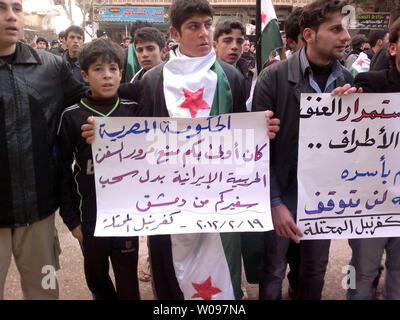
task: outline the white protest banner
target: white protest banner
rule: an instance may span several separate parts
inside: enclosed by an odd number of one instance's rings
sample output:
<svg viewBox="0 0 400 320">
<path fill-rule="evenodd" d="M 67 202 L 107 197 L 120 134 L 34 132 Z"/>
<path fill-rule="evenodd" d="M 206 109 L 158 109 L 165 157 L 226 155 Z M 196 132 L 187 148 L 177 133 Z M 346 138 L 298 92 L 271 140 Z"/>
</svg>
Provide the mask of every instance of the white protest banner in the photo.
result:
<svg viewBox="0 0 400 320">
<path fill-rule="evenodd" d="M 95 141 L 92 148 L 94 162 L 97 205 L 97 219 L 95 236 L 123 236 L 165 234 L 258 231 L 272 230 L 269 195 L 269 143 L 264 112 L 259 113 L 231 114 L 205 118 L 188 119 L 164 118 L 95 118 Z"/>
<path fill-rule="evenodd" d="M 302 94 L 301 99 L 298 171 L 298 199 L 297 224 L 304 234 L 304 239 L 366 238 L 400 236 L 400 125 L 400 94 L 356 94 L 345 97 L 332 97 L 328 94 Z"/>
</svg>

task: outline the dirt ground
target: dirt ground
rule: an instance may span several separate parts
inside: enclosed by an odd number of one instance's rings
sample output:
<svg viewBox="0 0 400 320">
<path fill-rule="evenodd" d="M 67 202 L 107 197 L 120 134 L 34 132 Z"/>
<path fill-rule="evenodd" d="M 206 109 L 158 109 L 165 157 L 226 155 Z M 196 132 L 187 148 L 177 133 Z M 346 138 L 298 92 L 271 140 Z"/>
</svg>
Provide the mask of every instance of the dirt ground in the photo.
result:
<svg viewBox="0 0 400 320">
<path fill-rule="evenodd" d="M 77 240 L 73 238 L 69 231 L 63 223 L 58 214 L 56 214 L 56 225 L 59 235 L 62 252 L 60 256 L 60 262 L 61 268 L 57 273 L 57 277 L 60 288 L 60 300 L 91 300 L 92 296 L 86 285 L 83 269 L 83 257 Z M 344 300 L 346 292 L 342 287 L 342 281 L 345 275 L 341 269 L 350 262 L 351 251 L 346 240 L 333 240 L 331 245 L 330 254 L 330 259 L 325 279 L 325 285 L 322 296 L 323 300 Z M 17 300 L 24 299 L 20 288 L 18 272 L 13 260 L 8 273 L 6 282 L 4 295 L 6 300 Z M 144 282 L 140 281 L 141 300 L 154 300 L 154 296 L 152 290 L 151 282 Z M 247 293 L 247 300 L 258 300 L 258 285 L 254 284 L 248 284 L 243 274 L 243 283 Z M 143 263 L 147 256 L 146 237 L 140 237 L 139 262 Z M 286 278 L 283 284 L 283 299 L 288 301 L 288 284 Z M 382 292 L 383 281 L 381 280 L 378 290 Z"/>
</svg>

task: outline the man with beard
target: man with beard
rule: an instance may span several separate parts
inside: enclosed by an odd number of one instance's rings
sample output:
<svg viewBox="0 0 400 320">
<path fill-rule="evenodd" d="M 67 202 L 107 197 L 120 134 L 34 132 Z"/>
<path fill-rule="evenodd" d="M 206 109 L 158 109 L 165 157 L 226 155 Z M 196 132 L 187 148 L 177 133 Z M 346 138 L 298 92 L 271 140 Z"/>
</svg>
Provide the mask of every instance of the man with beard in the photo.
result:
<svg viewBox="0 0 400 320">
<path fill-rule="evenodd" d="M 280 133 L 271 143 L 271 160 L 270 164 L 271 184 L 271 197 L 272 217 L 275 229 L 265 233 L 265 246 L 264 265 L 260 281 L 260 299 L 281 299 L 282 281 L 285 275 L 287 264 L 287 251 L 291 239 L 295 242 L 300 244 L 300 255 L 299 278 L 297 298 L 303 300 L 320 300 L 329 256 L 330 240 L 318 240 L 298 241 L 302 234 L 296 224 L 297 198 L 298 194 L 297 175 L 298 160 L 297 156 L 299 133 L 299 109 L 301 93 L 330 93 L 336 88 L 353 82 L 352 75 L 337 61 L 343 57 L 346 46 L 350 39 L 349 33 L 342 25 L 343 16 L 342 9 L 348 3 L 340 0 L 315 0 L 304 7 L 300 20 L 300 24 L 305 47 L 294 54 L 287 60 L 275 64 L 263 70 L 258 79 L 253 98 L 253 111 L 272 110 L 281 123 Z"/>
</svg>

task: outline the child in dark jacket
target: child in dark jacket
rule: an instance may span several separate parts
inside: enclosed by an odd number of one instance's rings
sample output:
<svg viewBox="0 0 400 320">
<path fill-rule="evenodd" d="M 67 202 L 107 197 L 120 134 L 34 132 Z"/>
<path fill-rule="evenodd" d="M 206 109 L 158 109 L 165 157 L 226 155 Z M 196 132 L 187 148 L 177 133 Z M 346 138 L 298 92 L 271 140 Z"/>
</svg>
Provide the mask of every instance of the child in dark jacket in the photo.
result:
<svg viewBox="0 0 400 320">
<path fill-rule="evenodd" d="M 61 117 L 57 135 L 63 161 L 62 182 L 60 214 L 73 236 L 81 242 L 84 256 L 84 267 L 87 284 L 96 299 L 140 299 L 137 275 L 138 249 L 138 237 L 95 237 L 94 233 L 96 221 L 96 199 L 94 173 L 91 147 L 81 136 L 81 127 L 89 116 L 133 117 L 137 115 L 138 104 L 135 102 L 118 98 L 118 90 L 121 78 L 124 61 L 124 53 L 122 48 L 109 40 L 98 39 L 84 45 L 78 57 L 84 80 L 90 84 L 90 89 L 79 103 L 65 109 Z M 111 261 L 115 276 L 116 290 L 109 275 L 109 257 Z"/>
</svg>

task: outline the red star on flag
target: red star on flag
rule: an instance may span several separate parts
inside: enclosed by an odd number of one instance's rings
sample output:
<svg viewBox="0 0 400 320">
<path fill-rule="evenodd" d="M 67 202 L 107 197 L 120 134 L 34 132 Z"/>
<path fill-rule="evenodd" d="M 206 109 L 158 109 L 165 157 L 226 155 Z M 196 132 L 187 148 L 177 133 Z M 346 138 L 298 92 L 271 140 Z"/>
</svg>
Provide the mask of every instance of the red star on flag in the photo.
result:
<svg viewBox="0 0 400 320">
<path fill-rule="evenodd" d="M 204 300 L 211 300 L 213 295 L 217 294 L 221 292 L 222 292 L 219 288 L 213 287 L 211 281 L 211 275 L 205 282 L 198 284 L 199 283 L 194 283 L 192 282 L 193 287 L 196 289 L 197 293 L 196 293 L 191 297 L 194 298 L 201 298 Z"/>
<path fill-rule="evenodd" d="M 261 14 L 261 20 L 262 24 L 265 24 L 266 23 L 266 19 L 267 15 L 263 12 Z"/>
<path fill-rule="evenodd" d="M 211 109 L 209 105 L 203 99 L 204 88 L 200 89 L 196 92 L 192 92 L 183 88 L 182 89 L 185 97 L 185 101 L 178 107 L 182 108 L 186 108 L 189 109 L 192 118 L 196 118 L 197 112 L 202 109 Z"/>
<path fill-rule="evenodd" d="M 358 66 L 362 66 L 364 62 L 361 58 L 357 63 L 356 65 Z"/>
</svg>

